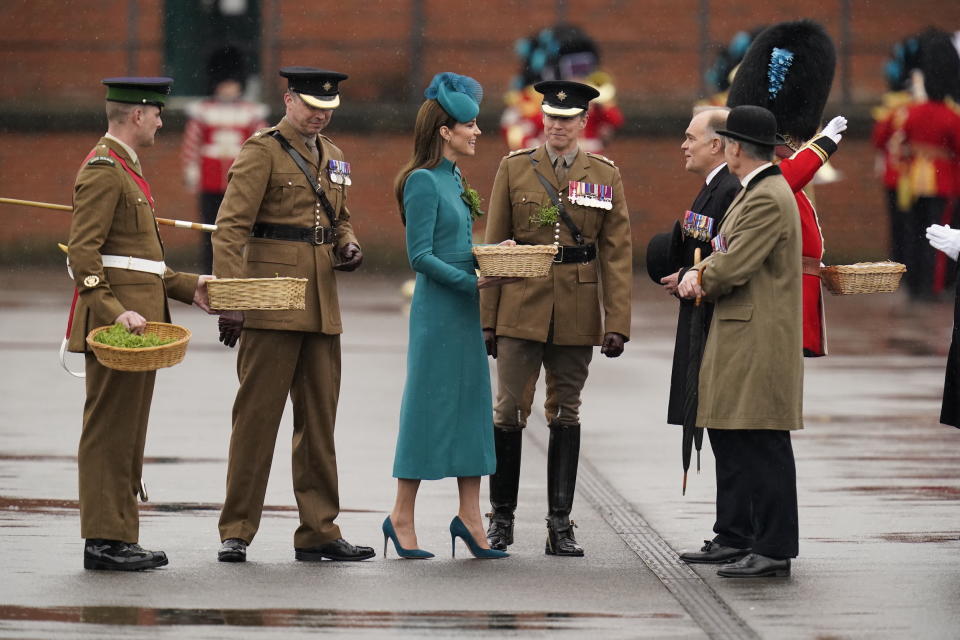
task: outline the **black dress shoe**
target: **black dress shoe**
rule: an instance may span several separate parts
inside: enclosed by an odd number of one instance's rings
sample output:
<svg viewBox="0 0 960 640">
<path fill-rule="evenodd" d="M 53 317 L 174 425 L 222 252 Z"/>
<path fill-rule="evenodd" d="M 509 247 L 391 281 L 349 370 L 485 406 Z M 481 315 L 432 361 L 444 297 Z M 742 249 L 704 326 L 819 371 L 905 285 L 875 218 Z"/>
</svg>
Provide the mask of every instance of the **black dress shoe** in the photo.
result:
<svg viewBox="0 0 960 640">
<path fill-rule="evenodd" d="M 223 542 L 218 552 L 217 557 L 218 561 L 223 562 L 245 562 L 246 558 L 247 543 L 243 540 L 238 538 L 229 538 Z"/>
<path fill-rule="evenodd" d="M 358 546 L 352 545 L 344 539 L 340 538 L 333 541 L 315 547 L 299 549 L 295 549 L 295 559 L 302 561 L 319 561 L 326 559 L 337 561 L 360 561 L 375 557 L 375 552 L 372 547 Z"/>
<path fill-rule="evenodd" d="M 776 559 L 754 553 L 750 553 L 735 563 L 727 565 L 719 569 L 717 573 L 720 577 L 739 578 L 768 577 L 786 577 L 790 576 L 791 559 Z"/>
<path fill-rule="evenodd" d="M 169 564 L 165 552 L 146 550 L 136 544 L 119 541 L 102 539 L 86 539 L 84 549 L 84 568 L 91 570 L 138 571 L 160 567 Z"/>
<path fill-rule="evenodd" d="M 699 552 L 687 552 L 680 554 L 679 558 L 683 561 L 689 563 L 718 564 L 724 564 L 737 561 L 750 553 L 750 549 L 743 549 L 725 546 L 712 541 L 704 540 L 705 543 Z"/>
</svg>

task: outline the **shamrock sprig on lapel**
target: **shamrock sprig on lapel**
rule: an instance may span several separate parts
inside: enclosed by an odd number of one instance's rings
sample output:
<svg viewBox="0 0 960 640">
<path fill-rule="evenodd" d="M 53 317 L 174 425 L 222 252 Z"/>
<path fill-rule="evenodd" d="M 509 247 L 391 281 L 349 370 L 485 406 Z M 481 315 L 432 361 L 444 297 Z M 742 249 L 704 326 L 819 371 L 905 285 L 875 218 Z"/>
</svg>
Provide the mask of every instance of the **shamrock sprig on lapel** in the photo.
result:
<svg viewBox="0 0 960 640">
<path fill-rule="evenodd" d="M 465 180 L 463 182 L 463 191 L 461 195 L 462 200 L 467 204 L 470 212 L 471 219 L 475 221 L 480 217 L 484 215 L 484 211 L 481 208 L 482 198 L 478 192 L 467 184 Z"/>
</svg>

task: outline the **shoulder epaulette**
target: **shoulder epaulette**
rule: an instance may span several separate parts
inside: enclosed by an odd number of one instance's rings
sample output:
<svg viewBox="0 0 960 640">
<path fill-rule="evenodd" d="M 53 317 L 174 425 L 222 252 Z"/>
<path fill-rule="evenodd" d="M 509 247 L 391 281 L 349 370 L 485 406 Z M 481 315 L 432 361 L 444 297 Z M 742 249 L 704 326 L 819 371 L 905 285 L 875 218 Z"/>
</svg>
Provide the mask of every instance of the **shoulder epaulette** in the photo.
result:
<svg viewBox="0 0 960 640">
<path fill-rule="evenodd" d="M 614 161 L 602 155 L 590 152 L 586 152 L 587 156 L 600 160 L 612 166 L 616 166 Z"/>
<path fill-rule="evenodd" d="M 94 156 L 86 163 L 88 166 L 93 165 L 101 165 L 114 166 L 117 164 L 112 157 L 101 155 Z"/>
<path fill-rule="evenodd" d="M 511 157 L 522 154 L 527 154 L 531 153 L 536 150 L 536 146 L 532 148 L 523 148 L 514 150 L 508 153 L 506 157 Z"/>
<path fill-rule="evenodd" d="M 278 128 L 277 126 L 273 126 L 269 127 L 256 131 L 253 135 L 253 137 L 260 137 Z"/>
</svg>

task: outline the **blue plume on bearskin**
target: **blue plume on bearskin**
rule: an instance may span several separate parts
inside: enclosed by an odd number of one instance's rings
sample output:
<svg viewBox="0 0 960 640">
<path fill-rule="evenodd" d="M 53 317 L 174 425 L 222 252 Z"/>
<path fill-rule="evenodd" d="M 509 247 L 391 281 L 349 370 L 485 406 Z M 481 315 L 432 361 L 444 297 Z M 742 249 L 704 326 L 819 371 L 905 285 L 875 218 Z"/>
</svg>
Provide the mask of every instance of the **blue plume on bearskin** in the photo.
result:
<svg viewBox="0 0 960 640">
<path fill-rule="evenodd" d="M 727 106 L 755 105 L 767 108 L 776 116 L 780 133 L 797 141 L 804 141 L 813 137 L 820 127 L 823 111 L 832 85 L 836 63 L 835 47 L 830 37 L 819 23 L 811 20 L 801 20 L 774 24 L 754 38 L 733 79 L 727 101 Z"/>
</svg>

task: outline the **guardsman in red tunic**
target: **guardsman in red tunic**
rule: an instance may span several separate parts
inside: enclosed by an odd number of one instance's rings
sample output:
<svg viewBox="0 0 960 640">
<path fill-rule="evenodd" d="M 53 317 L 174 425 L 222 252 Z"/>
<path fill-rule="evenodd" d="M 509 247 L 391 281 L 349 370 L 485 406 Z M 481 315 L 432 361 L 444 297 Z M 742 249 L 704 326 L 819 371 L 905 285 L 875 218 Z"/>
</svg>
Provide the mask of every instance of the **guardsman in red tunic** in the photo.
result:
<svg viewBox="0 0 960 640">
<path fill-rule="evenodd" d="M 242 100 L 243 85 L 238 78 L 226 77 L 216 83 L 212 97 L 188 105 L 186 112 L 189 118 L 184 130 L 182 153 L 185 183 L 191 190 L 199 192 L 202 223 L 214 224 L 227 187 L 228 171 L 239 153 L 243 143 L 256 132 L 269 126 L 265 119 L 268 114 L 266 105 Z M 206 270 L 212 270 L 212 248 L 209 234 L 203 234 L 202 260 Z"/>
<path fill-rule="evenodd" d="M 897 186 L 900 178 L 899 167 L 899 136 L 894 135 L 899 129 L 906 114 L 907 107 L 910 103 L 910 94 L 905 91 L 891 91 L 884 95 L 882 105 L 873 109 L 874 125 L 871 136 L 871 140 L 880 157 L 882 164 L 881 182 L 883 186 L 890 220 L 890 257 L 894 261 L 903 263 L 904 259 L 905 224 L 907 212 L 900 208 L 897 196 Z"/>
<path fill-rule="evenodd" d="M 960 116 L 951 105 L 952 99 L 960 99 L 960 59 L 948 33 L 931 29 L 920 35 L 921 73 L 914 73 L 914 82 L 922 85 L 926 100 L 920 100 L 908 108 L 902 127 L 901 158 L 905 183 L 913 200 L 907 226 L 906 280 L 911 297 L 928 300 L 944 288 L 945 259 L 926 244 L 925 229 L 932 224 L 948 224 L 952 222 L 957 183 L 955 174 L 960 153 Z"/>
<path fill-rule="evenodd" d="M 842 116 L 833 120 L 815 140 L 833 79 L 836 56 L 833 42 L 820 24 L 809 20 L 776 23 L 754 38 L 733 80 L 728 97 L 728 106 L 755 105 L 767 108 L 776 116 L 779 132 L 786 141 L 788 149 L 779 146 L 780 169 L 795 195 L 801 219 L 803 267 L 803 351 L 806 356 L 826 355 L 826 345 L 822 293 L 819 276 L 820 262 L 823 255 L 823 239 L 815 209 L 803 189 L 808 186 L 816 172 L 836 149 L 841 133 L 846 127 L 846 121 Z"/>
</svg>

